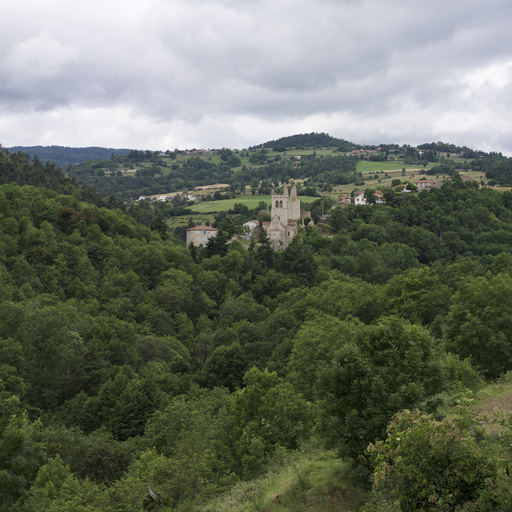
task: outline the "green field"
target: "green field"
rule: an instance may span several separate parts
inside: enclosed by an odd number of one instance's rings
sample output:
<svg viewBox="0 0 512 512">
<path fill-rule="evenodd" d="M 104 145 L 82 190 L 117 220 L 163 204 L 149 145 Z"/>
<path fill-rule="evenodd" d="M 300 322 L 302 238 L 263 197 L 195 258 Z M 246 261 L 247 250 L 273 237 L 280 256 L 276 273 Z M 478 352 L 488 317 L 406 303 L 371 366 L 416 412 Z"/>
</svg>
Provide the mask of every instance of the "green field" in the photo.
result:
<svg viewBox="0 0 512 512">
<path fill-rule="evenodd" d="M 334 148 L 329 148 L 327 149 L 290 149 L 285 152 L 281 153 L 272 151 L 270 154 L 274 155 L 275 154 L 281 154 L 284 156 L 294 156 L 311 155 L 314 153 L 318 156 L 343 156 L 345 153 L 339 153 L 334 150 Z"/>
<path fill-rule="evenodd" d="M 433 163 L 429 163 L 425 168 L 423 165 L 405 165 L 402 160 L 379 162 L 361 160 L 357 164 L 356 168 L 357 172 L 375 172 L 395 170 L 400 171 L 404 166 L 408 169 L 421 169 L 428 168 L 432 167 Z"/>
<path fill-rule="evenodd" d="M 194 225 L 204 225 L 208 223 L 212 224 L 215 219 L 215 214 L 196 214 L 191 212 L 191 214 L 186 216 L 180 216 L 170 217 L 166 222 L 168 227 L 172 230 L 179 227 L 187 227 L 191 218 Z"/>
<path fill-rule="evenodd" d="M 270 206 L 271 200 L 271 195 L 243 195 L 235 198 L 217 201 L 201 202 L 190 207 L 191 212 L 198 213 L 205 213 L 225 211 L 232 209 L 236 203 L 240 203 L 246 206 L 250 209 L 256 208 L 261 201 L 265 202 L 268 208 Z M 300 202 L 309 203 L 314 201 L 319 198 L 307 196 L 299 196 Z"/>
</svg>

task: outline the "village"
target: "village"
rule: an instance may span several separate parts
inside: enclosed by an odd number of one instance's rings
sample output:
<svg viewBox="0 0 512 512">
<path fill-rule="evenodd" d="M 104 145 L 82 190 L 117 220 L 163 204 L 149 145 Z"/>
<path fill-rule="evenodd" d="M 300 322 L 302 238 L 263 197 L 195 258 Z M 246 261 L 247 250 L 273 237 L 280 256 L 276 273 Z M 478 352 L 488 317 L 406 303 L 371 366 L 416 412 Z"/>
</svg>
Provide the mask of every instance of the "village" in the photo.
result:
<svg viewBox="0 0 512 512">
<path fill-rule="evenodd" d="M 299 226 L 312 225 L 314 224 L 309 211 L 301 209 L 301 203 L 297 193 L 297 187 L 294 183 L 289 192 L 285 183 L 282 193 L 273 192 L 271 198 L 271 209 L 268 213 L 270 220 L 249 220 L 243 224 L 244 234 L 234 238 L 248 240 L 252 237 L 257 236 L 260 230 L 264 230 L 269 239 L 272 248 L 277 251 L 284 250 L 298 233 Z M 383 192 L 378 189 L 355 190 L 353 195 L 343 195 L 339 197 L 337 206 L 344 208 L 352 205 L 359 206 L 386 204 Z M 205 247 L 209 240 L 217 235 L 219 229 L 206 225 L 197 225 L 186 230 L 186 243 L 198 247 Z M 448 180 L 430 180 L 422 177 L 422 179 L 392 187 L 396 191 L 406 194 L 417 193 L 442 187 Z M 463 175 L 459 178 L 464 182 L 474 182 L 472 178 Z M 158 201 L 165 200 L 163 196 L 154 200 Z M 327 219 L 328 215 L 324 214 L 323 218 Z M 330 208 L 335 209 L 336 205 Z"/>
</svg>

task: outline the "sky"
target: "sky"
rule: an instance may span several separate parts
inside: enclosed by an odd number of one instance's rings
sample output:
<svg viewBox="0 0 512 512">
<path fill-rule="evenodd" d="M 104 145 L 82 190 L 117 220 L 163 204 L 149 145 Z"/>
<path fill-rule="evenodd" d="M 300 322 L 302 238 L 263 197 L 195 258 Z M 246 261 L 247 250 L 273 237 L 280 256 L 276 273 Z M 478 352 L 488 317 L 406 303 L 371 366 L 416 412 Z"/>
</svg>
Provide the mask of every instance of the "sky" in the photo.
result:
<svg viewBox="0 0 512 512">
<path fill-rule="evenodd" d="M 0 18 L 0 142 L 1 146 L 59 145 L 77 147 L 93 146 L 158 150 L 226 147 L 239 149 L 297 133 L 323 132 L 359 144 L 399 143 L 412 145 L 440 141 L 512 155 L 512 1 L 506 0 L 72 0 L 3 0 Z"/>
</svg>

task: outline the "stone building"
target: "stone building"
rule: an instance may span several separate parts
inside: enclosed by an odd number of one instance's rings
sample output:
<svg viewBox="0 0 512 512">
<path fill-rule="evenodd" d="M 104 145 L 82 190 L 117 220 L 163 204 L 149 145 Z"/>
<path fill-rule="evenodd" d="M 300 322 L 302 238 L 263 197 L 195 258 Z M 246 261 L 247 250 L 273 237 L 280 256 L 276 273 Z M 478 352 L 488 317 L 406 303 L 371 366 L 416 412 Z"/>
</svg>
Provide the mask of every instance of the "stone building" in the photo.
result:
<svg viewBox="0 0 512 512">
<path fill-rule="evenodd" d="M 273 250 L 282 250 L 286 248 L 294 237 L 296 236 L 301 219 L 305 214 L 305 212 L 301 214 L 300 200 L 298 199 L 296 185 L 293 185 L 289 193 L 285 184 L 281 194 L 272 193 L 271 217 L 271 221 L 263 222 L 262 226 L 266 231 L 272 246 Z"/>
<path fill-rule="evenodd" d="M 209 239 L 217 235 L 218 230 L 209 226 L 195 226 L 195 227 L 187 229 L 186 234 L 186 241 L 187 245 L 192 244 L 197 247 L 204 246 L 208 243 Z"/>
</svg>

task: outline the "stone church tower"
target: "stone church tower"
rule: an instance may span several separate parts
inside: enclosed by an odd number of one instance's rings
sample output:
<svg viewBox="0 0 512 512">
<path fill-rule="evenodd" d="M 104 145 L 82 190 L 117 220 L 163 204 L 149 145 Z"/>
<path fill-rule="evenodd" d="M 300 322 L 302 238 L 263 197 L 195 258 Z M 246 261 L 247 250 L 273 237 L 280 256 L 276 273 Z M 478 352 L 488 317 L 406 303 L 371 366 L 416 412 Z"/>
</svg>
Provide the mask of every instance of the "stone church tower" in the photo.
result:
<svg viewBox="0 0 512 512">
<path fill-rule="evenodd" d="M 300 201 L 298 198 L 296 185 L 294 184 L 290 192 L 289 200 L 288 202 L 289 220 L 300 220 L 301 216 L 301 212 Z"/>
<path fill-rule="evenodd" d="M 300 204 L 300 200 L 298 199 L 296 186 L 294 184 L 289 194 L 286 184 L 284 186 L 282 194 L 278 194 L 272 193 L 271 221 L 264 224 L 264 228 L 267 232 L 272 246 L 274 250 L 282 250 L 287 247 L 298 231 L 298 225 L 301 217 Z"/>
</svg>

